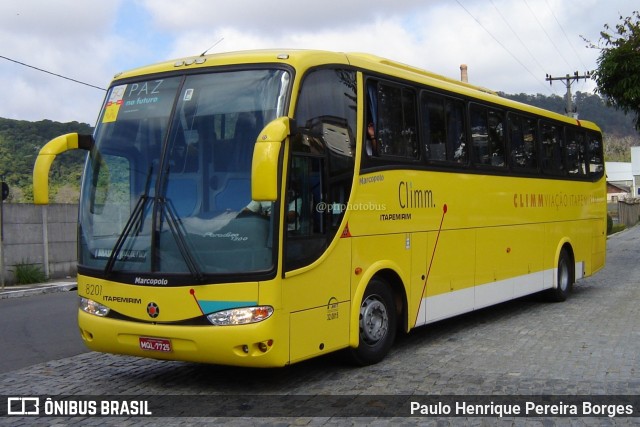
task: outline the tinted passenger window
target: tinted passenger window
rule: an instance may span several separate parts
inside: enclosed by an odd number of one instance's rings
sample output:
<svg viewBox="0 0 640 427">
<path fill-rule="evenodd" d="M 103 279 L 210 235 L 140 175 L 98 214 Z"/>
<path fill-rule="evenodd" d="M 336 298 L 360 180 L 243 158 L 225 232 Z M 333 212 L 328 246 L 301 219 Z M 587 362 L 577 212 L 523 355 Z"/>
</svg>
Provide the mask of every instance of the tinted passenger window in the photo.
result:
<svg viewBox="0 0 640 427">
<path fill-rule="evenodd" d="M 565 158 L 568 174 L 576 176 L 582 176 L 586 174 L 586 166 L 585 162 L 586 158 L 585 154 L 586 148 L 586 143 L 584 131 L 569 129 L 567 131 L 567 142 L 565 152 Z"/>
<path fill-rule="evenodd" d="M 565 170 L 562 156 L 564 144 L 562 134 L 562 127 L 558 125 L 549 123 L 542 123 L 541 128 L 541 142 L 542 150 L 541 154 L 543 171 L 552 174 L 563 174 Z"/>
<path fill-rule="evenodd" d="M 536 121 L 533 119 L 512 114 L 509 117 L 511 140 L 511 164 L 514 169 L 526 169 L 535 170 L 538 164 L 536 152 L 537 130 Z"/>
<path fill-rule="evenodd" d="M 472 105 L 470 112 L 472 132 L 472 144 L 473 162 L 480 165 L 505 166 L 504 120 L 504 115 L 501 111 L 476 105 Z"/>
<path fill-rule="evenodd" d="M 593 176 L 601 176 L 604 171 L 603 148 L 602 144 L 601 135 L 594 133 L 588 133 L 588 148 L 589 170 L 589 174 Z"/>
<path fill-rule="evenodd" d="M 416 116 L 416 99 L 414 91 L 405 87 L 382 83 L 370 82 L 368 87 L 369 97 L 369 109 L 375 132 L 375 147 L 371 154 L 386 157 L 399 157 L 407 159 L 419 159 L 420 153 L 417 139 Z"/>
<path fill-rule="evenodd" d="M 433 94 L 423 93 L 421 98 L 422 110 L 422 125 L 425 131 L 425 149 L 428 159 L 434 161 L 446 161 L 460 163 L 466 163 L 466 147 L 464 111 L 464 102 Z"/>
</svg>

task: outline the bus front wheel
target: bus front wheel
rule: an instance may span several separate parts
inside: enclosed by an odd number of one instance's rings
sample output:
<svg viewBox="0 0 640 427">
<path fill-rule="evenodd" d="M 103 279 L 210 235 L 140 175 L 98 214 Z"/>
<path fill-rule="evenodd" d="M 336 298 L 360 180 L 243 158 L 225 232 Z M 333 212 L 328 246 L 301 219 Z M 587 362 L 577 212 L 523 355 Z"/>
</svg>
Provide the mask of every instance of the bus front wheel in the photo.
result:
<svg viewBox="0 0 640 427">
<path fill-rule="evenodd" d="M 548 295 L 550 300 L 556 302 L 561 302 L 566 300 L 571 292 L 574 280 L 574 275 L 572 259 L 569 253 L 566 249 L 562 249 L 559 257 L 557 271 L 557 287 L 548 290 Z"/>
<path fill-rule="evenodd" d="M 359 310 L 359 344 L 357 348 L 350 349 L 353 361 L 362 366 L 378 363 L 385 357 L 394 342 L 397 328 L 397 315 L 394 302 L 394 296 L 390 287 L 383 279 L 373 278 L 366 288 Z"/>
</svg>

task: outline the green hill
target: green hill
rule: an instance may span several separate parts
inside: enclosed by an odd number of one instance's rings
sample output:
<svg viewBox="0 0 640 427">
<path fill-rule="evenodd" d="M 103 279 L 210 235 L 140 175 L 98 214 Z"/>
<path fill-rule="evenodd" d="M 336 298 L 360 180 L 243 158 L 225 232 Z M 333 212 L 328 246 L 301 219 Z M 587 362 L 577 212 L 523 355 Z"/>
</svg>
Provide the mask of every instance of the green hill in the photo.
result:
<svg viewBox="0 0 640 427">
<path fill-rule="evenodd" d="M 62 123 L 46 120 L 34 122 L 0 118 L 0 177 L 10 186 L 10 193 L 7 202 L 21 203 L 33 201 L 32 187 L 32 175 L 34 162 L 39 151 L 46 142 L 60 135 L 73 132 L 92 133 L 91 125 L 76 122 Z M 57 157 L 52 166 L 50 174 L 51 201 L 58 203 L 77 203 L 80 181 L 86 151 L 75 150 L 63 154 Z"/>
</svg>

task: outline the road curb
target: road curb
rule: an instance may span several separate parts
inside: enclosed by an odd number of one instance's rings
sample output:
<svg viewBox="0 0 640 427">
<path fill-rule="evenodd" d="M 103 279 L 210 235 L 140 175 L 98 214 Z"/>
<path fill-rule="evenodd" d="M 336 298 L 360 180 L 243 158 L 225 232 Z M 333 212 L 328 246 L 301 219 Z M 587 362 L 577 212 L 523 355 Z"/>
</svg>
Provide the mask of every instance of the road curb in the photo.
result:
<svg viewBox="0 0 640 427">
<path fill-rule="evenodd" d="M 56 283 L 40 284 L 22 287 L 10 286 L 12 287 L 7 287 L 2 291 L 0 291 L 0 300 L 2 299 L 15 298 L 40 294 L 63 292 L 71 291 L 77 289 L 77 282 L 58 282 Z"/>
</svg>

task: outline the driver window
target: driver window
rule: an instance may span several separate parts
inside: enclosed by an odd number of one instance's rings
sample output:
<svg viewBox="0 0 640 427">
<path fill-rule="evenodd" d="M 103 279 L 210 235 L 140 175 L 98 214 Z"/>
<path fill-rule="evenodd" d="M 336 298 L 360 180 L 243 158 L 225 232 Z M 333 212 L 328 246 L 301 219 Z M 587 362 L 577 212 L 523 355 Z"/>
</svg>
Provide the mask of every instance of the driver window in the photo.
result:
<svg viewBox="0 0 640 427">
<path fill-rule="evenodd" d="M 353 178 L 355 143 L 354 131 L 356 124 L 356 73 L 350 70 L 323 68 L 311 71 L 304 79 L 299 94 L 295 117 L 298 131 L 291 139 L 286 196 L 284 201 L 286 246 L 285 267 L 289 270 L 308 265 L 321 255 L 335 236 L 344 216 Z"/>
</svg>

